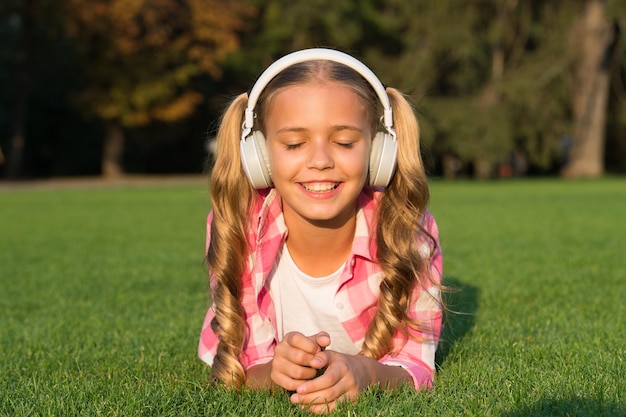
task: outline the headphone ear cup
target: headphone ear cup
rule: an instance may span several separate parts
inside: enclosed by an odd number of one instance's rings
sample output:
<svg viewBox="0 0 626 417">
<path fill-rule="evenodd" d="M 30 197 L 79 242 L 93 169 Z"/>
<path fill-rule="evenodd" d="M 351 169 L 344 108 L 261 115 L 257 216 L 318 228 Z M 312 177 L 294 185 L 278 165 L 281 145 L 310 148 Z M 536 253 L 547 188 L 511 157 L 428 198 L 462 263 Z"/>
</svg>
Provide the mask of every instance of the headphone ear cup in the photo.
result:
<svg viewBox="0 0 626 417">
<path fill-rule="evenodd" d="M 251 185 L 256 189 L 262 189 L 270 187 L 272 184 L 271 175 L 269 167 L 269 160 L 266 146 L 266 142 L 263 133 L 259 131 L 255 131 L 250 135 L 240 142 L 240 149 L 242 166 Z"/>
<path fill-rule="evenodd" d="M 390 134 L 382 132 L 378 132 L 373 139 L 370 157 L 369 178 L 369 185 L 375 187 L 386 187 L 389 183 L 395 171 L 397 156 L 397 142 Z"/>
</svg>

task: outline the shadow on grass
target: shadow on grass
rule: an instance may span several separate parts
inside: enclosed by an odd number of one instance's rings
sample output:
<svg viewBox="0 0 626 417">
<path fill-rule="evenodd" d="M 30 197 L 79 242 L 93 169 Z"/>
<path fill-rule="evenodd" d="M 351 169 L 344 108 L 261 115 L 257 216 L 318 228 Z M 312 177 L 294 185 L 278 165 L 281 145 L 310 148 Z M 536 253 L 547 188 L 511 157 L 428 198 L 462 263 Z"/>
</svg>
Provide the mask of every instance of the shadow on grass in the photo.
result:
<svg viewBox="0 0 626 417">
<path fill-rule="evenodd" d="M 444 292 L 442 297 L 446 307 L 443 318 L 443 328 L 435 359 L 438 370 L 444 362 L 456 343 L 460 341 L 465 335 L 474 325 L 474 317 L 478 307 L 478 299 L 479 289 L 472 285 L 464 283 L 453 277 L 444 277 L 443 284 L 451 290 Z"/>
<path fill-rule="evenodd" d="M 501 417 L 557 417 L 561 416 L 594 417 L 601 417 L 626 416 L 626 404 L 621 404 L 609 401 L 603 401 L 600 399 L 574 397 L 576 398 L 556 399 L 543 399 L 529 406 L 503 413 Z"/>
</svg>

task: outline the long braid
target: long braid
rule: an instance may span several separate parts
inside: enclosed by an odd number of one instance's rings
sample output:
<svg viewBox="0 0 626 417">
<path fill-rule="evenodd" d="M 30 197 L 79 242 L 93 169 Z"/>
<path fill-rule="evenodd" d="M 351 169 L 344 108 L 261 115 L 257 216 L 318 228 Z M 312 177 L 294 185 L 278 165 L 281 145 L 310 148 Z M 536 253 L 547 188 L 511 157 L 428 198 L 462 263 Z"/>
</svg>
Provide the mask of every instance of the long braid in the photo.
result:
<svg viewBox="0 0 626 417">
<path fill-rule="evenodd" d="M 212 296 L 215 310 L 215 316 L 211 324 L 212 329 L 219 338 L 219 342 L 212 368 L 212 378 L 227 385 L 239 388 L 245 385 L 245 372 L 239 358 L 245 341 L 246 334 L 244 312 L 241 303 L 241 277 L 243 273 L 247 251 L 246 228 L 248 211 L 252 195 L 252 190 L 241 168 L 238 143 L 232 143 L 239 140 L 243 110 L 247 102 L 247 94 L 242 94 L 235 99 L 224 114 L 217 138 L 217 157 L 210 179 L 210 185 L 213 210 L 213 220 L 211 230 L 211 240 L 207 255 L 211 279 Z"/>
<path fill-rule="evenodd" d="M 419 328 L 420 323 L 415 323 L 408 315 L 411 292 L 416 285 L 421 286 L 425 278 L 420 276 L 420 272 L 424 271 L 423 260 L 418 251 L 416 234 L 420 227 L 420 221 L 429 200 L 429 192 L 426 176 L 419 152 L 419 128 L 412 108 L 401 92 L 392 88 L 386 88 L 394 111 L 394 125 L 396 130 L 398 143 L 398 157 L 397 170 L 390 184 L 386 189 L 379 206 L 376 240 L 378 249 L 377 257 L 384 273 L 384 278 L 380 286 L 380 292 L 377 312 L 367 331 L 362 347 L 363 354 L 370 357 L 379 358 L 393 349 L 393 337 L 397 328 L 408 338 L 408 327 Z"/>
</svg>

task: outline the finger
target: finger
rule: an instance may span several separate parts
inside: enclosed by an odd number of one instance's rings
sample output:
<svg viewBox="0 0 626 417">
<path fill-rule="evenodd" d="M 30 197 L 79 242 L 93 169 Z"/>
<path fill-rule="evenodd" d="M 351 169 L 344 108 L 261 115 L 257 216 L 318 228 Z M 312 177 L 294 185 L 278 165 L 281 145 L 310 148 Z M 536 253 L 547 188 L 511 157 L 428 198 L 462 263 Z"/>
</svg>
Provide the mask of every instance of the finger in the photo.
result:
<svg viewBox="0 0 626 417">
<path fill-rule="evenodd" d="M 313 342 L 309 340 L 303 335 L 299 333 L 289 333 L 276 347 L 274 357 L 277 361 L 283 361 L 305 367 L 310 367 L 310 363 L 316 353 L 320 351 L 320 348 Z"/>
<path fill-rule="evenodd" d="M 278 375 L 284 375 L 293 380 L 305 381 L 314 378 L 317 373 L 316 369 L 309 366 L 308 362 L 312 361 L 310 355 L 296 349 L 289 349 L 294 352 L 286 352 L 287 356 L 281 355 L 275 355 L 272 364 L 271 372 L 272 374 L 272 379 L 279 379 Z"/>
<path fill-rule="evenodd" d="M 326 351 L 321 351 L 315 354 L 310 363 L 309 366 L 319 370 L 327 367 L 333 360 L 333 358 L 338 358 L 337 353 L 331 350 Z"/>
<path fill-rule="evenodd" d="M 330 336 L 327 332 L 323 331 L 320 332 L 313 336 L 315 343 L 323 350 L 330 345 L 331 341 Z"/>
<path fill-rule="evenodd" d="M 315 395 L 301 395 L 296 392 L 290 395 L 290 401 L 294 404 L 298 404 L 306 406 L 329 404 L 331 402 L 336 401 L 333 397 L 327 393 L 321 392 L 315 393 Z"/>
<path fill-rule="evenodd" d="M 271 375 L 272 382 L 278 386 L 288 391 L 294 391 L 303 383 L 307 381 L 303 380 L 294 379 L 285 374 L 280 373 L 276 373 Z"/>
<path fill-rule="evenodd" d="M 298 404 L 300 408 L 308 412 L 316 414 L 327 414 L 335 410 L 337 405 L 336 401 L 327 402 L 322 404 L 304 404 L 306 403 Z"/>
<path fill-rule="evenodd" d="M 290 395 L 290 401 L 294 404 L 298 404 L 301 408 L 314 413 L 326 413 L 334 410 L 339 403 L 350 400 L 346 394 L 335 395 L 329 390 L 315 393 L 312 395 L 306 395 L 304 396 L 297 393 Z"/>
<path fill-rule="evenodd" d="M 338 395 L 329 391 L 322 391 L 313 396 L 303 396 L 296 393 L 291 395 L 290 399 L 292 403 L 297 404 L 301 407 L 313 412 L 326 411 L 329 406 L 330 410 L 334 409 L 337 405 L 343 402 L 352 401 L 356 400 L 356 396 L 351 396 L 341 393 Z"/>
<path fill-rule="evenodd" d="M 312 359 L 311 360 L 309 366 L 315 369 L 320 370 L 324 368 L 329 365 L 330 359 L 330 355 L 328 355 L 332 352 L 325 351 L 321 351 L 317 353 L 316 353 Z"/>
<path fill-rule="evenodd" d="M 321 405 L 313 405 L 306 408 L 309 412 L 316 414 L 327 414 L 335 410 L 336 406 L 336 402 L 332 402 L 327 404 Z"/>
<path fill-rule="evenodd" d="M 301 333 L 297 332 L 291 332 L 285 335 L 284 339 L 290 346 L 301 350 L 305 352 L 310 354 L 314 354 L 320 350 L 320 346 L 316 342 L 315 340 L 305 336 Z"/>
<path fill-rule="evenodd" d="M 296 391 L 300 396 L 309 395 L 311 399 L 315 395 L 319 396 L 321 392 L 337 387 L 335 390 L 337 395 L 341 394 L 342 392 L 338 386 L 341 379 L 341 375 L 331 371 L 325 373 L 298 386 Z"/>
</svg>

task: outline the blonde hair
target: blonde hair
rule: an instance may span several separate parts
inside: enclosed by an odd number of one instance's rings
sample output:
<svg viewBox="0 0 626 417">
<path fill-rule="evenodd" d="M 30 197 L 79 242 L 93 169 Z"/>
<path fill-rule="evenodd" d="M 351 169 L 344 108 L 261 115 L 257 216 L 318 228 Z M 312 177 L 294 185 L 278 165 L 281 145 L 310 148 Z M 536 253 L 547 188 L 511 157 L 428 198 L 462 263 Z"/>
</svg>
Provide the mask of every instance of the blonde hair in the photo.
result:
<svg viewBox="0 0 626 417">
<path fill-rule="evenodd" d="M 210 186 L 213 215 L 210 244 L 206 254 L 211 276 L 211 289 L 215 315 L 211 324 L 213 332 L 218 336 L 219 342 L 212 368 L 212 378 L 238 388 L 245 384 L 245 371 L 239 359 L 245 340 L 245 322 L 243 308 L 241 304 L 241 277 L 244 272 L 245 259 L 248 251 L 246 233 L 248 211 L 253 191 L 245 176 L 240 163 L 239 142 L 242 115 L 247 102 L 247 94 L 242 94 L 235 99 L 224 114 L 217 137 L 216 161 L 210 176 Z"/>
<path fill-rule="evenodd" d="M 419 149 L 419 129 L 413 109 L 401 92 L 392 88 L 387 88 L 393 111 L 398 143 L 398 155 L 397 170 L 380 201 L 377 216 L 376 240 L 378 248 L 377 259 L 385 275 L 381 283 L 377 312 L 367 331 L 362 347 L 362 354 L 377 359 L 392 351 L 394 334 L 397 328 L 408 338 L 408 328 L 423 328 L 425 324 L 416 323 L 408 314 L 412 291 L 416 285 L 426 288 L 427 269 L 417 247 L 417 230 L 424 231 L 420 223 L 429 199 L 428 185 Z M 212 369 L 212 378 L 237 388 L 245 385 L 246 375 L 240 360 L 246 336 L 244 313 L 241 303 L 242 279 L 249 251 L 246 232 L 249 225 L 248 219 L 251 207 L 258 195 L 249 183 L 241 166 L 239 146 L 243 113 L 247 102 L 247 94 L 242 94 L 233 101 L 223 116 L 217 138 L 216 162 L 209 178 L 213 205 L 213 220 L 211 230 L 211 240 L 207 255 L 215 313 L 211 326 L 219 339 L 218 346 Z M 353 90 L 366 106 L 375 132 L 380 126 L 379 118 L 382 108 L 373 89 L 361 76 L 346 66 L 328 61 L 309 61 L 288 67 L 268 84 L 257 103 L 257 129 L 264 130 L 263 121 L 276 94 L 281 90 L 291 85 L 308 82 L 338 82 Z"/>
<path fill-rule="evenodd" d="M 414 110 L 405 97 L 400 91 L 388 87 L 387 91 L 394 113 L 394 126 L 397 134 L 398 148 L 397 169 L 378 206 L 376 234 L 377 252 L 377 260 L 385 275 L 379 287 L 380 291 L 376 314 L 369 326 L 362 345 L 362 354 L 377 359 L 393 350 L 393 334 L 398 330 L 403 334 L 406 340 L 409 336 L 409 327 L 421 330 L 428 334 L 431 330 L 426 323 L 418 323 L 408 315 L 412 292 L 415 287 L 426 288 L 431 285 L 439 286 L 432 281 L 427 263 L 419 253 L 417 231 L 423 232 L 432 243 L 434 253 L 436 242 L 424 229 L 421 222 L 429 200 L 429 191 L 426 174 L 420 154 L 419 143 L 419 129 Z"/>
</svg>

